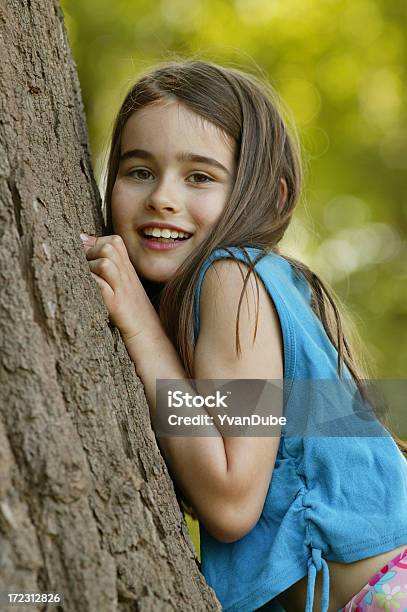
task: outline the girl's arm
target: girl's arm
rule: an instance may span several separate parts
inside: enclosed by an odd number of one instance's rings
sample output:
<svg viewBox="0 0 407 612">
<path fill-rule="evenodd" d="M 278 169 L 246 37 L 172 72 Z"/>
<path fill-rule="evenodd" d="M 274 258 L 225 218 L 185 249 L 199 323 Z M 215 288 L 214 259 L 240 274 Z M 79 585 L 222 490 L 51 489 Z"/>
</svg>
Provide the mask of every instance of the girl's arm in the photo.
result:
<svg viewBox="0 0 407 612">
<path fill-rule="evenodd" d="M 242 537 L 255 525 L 262 510 L 273 469 L 279 441 L 277 437 L 260 438 L 238 437 L 184 437 L 160 438 L 159 443 L 171 471 L 185 495 L 210 533 L 221 541 L 230 542 Z M 252 343 L 256 310 L 256 296 L 253 279 L 249 283 L 241 306 L 239 328 L 242 353 L 238 359 L 235 350 L 235 327 L 237 311 L 243 281 L 237 262 L 222 260 L 214 263 L 206 273 L 201 292 L 201 328 L 194 355 L 194 378 L 223 379 L 283 379 L 281 334 L 278 319 L 271 300 L 263 284 L 259 281 L 259 315 L 256 342 Z M 118 327 L 137 372 L 142 381 L 152 417 L 156 409 L 156 379 L 186 380 L 186 374 L 177 352 L 165 333 L 160 321 L 128 259 L 124 243 L 115 235 L 96 239 L 91 236 L 84 246 L 92 273 L 99 285 L 112 322 Z"/>
<path fill-rule="evenodd" d="M 243 537 L 256 523 L 262 510 L 273 469 L 279 442 L 279 437 L 218 437 L 161 437 L 159 443 L 172 473 L 209 532 L 220 540 L 229 542 Z M 256 292 L 253 276 L 249 282 L 240 312 L 239 329 L 242 354 L 237 359 L 235 348 L 235 329 L 237 310 L 243 282 L 237 263 L 229 260 L 222 260 L 214 263 L 205 275 L 201 293 L 201 326 L 194 357 L 194 377 L 198 379 L 282 379 L 283 375 L 281 334 L 278 319 L 271 300 L 261 281 L 259 281 L 259 316 L 256 340 L 252 345 L 256 311 Z M 146 333 L 125 340 L 127 349 L 144 384 L 151 415 L 156 410 L 155 397 L 156 379 L 186 379 L 185 371 L 171 342 L 165 334 L 158 317 L 155 332 L 150 328 Z"/>
</svg>

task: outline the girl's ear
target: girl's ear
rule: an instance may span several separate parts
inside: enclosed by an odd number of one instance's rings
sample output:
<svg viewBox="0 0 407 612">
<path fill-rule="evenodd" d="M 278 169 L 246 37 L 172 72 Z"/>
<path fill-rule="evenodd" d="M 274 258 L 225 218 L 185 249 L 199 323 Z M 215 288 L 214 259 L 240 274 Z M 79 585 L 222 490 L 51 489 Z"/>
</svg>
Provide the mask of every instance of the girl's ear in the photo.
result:
<svg viewBox="0 0 407 612">
<path fill-rule="evenodd" d="M 278 206 L 278 211 L 281 213 L 286 202 L 288 195 L 288 187 L 285 179 L 281 177 L 280 182 L 280 196 Z"/>
</svg>

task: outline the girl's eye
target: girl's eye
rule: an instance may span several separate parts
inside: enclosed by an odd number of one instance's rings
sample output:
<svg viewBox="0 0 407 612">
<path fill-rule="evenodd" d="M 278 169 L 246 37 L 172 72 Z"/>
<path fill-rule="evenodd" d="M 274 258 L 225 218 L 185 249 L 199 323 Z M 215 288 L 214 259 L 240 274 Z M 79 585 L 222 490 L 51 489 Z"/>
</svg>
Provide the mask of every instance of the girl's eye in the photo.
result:
<svg viewBox="0 0 407 612">
<path fill-rule="evenodd" d="M 200 173 L 195 173 L 190 176 L 192 177 L 197 177 L 201 179 L 207 179 L 205 180 L 191 181 L 194 183 L 199 183 L 203 184 L 209 182 L 213 182 L 213 179 L 210 177 L 204 174 Z"/>
<path fill-rule="evenodd" d="M 148 175 L 151 175 L 151 172 L 146 169 L 140 168 L 130 171 L 128 175 L 135 176 L 136 179 L 143 180 L 148 180 Z"/>
<path fill-rule="evenodd" d="M 149 177 L 153 176 L 150 171 L 144 168 L 137 168 L 130 171 L 128 176 L 134 176 L 138 180 L 144 181 L 148 181 L 153 180 Z M 192 174 L 191 174 L 189 178 L 195 177 L 195 179 L 190 182 L 197 184 L 205 184 L 209 182 L 213 182 L 214 179 L 202 173 L 197 172 Z"/>
</svg>

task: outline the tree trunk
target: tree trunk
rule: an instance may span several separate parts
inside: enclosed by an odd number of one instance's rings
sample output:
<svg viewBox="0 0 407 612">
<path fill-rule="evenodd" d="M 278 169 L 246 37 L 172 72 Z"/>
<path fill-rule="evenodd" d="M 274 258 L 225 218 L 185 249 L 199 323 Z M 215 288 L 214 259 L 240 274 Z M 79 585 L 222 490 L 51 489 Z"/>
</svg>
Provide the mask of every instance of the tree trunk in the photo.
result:
<svg viewBox="0 0 407 612">
<path fill-rule="evenodd" d="M 79 238 L 80 231 L 102 234 L 100 199 L 91 167 L 85 121 L 76 71 L 69 49 L 60 8 L 54 0 L 9 0 L 0 9 L 0 261 L 1 413 L 0 424 L 0 591 L 58 591 L 64 595 L 64 611 L 219 610 L 220 606 L 198 570 L 195 554 L 166 468 L 152 432 L 144 392 L 116 328 L 111 328 L 99 289 L 90 274 Z M 39 604 L 28 609 L 44 609 Z"/>
</svg>

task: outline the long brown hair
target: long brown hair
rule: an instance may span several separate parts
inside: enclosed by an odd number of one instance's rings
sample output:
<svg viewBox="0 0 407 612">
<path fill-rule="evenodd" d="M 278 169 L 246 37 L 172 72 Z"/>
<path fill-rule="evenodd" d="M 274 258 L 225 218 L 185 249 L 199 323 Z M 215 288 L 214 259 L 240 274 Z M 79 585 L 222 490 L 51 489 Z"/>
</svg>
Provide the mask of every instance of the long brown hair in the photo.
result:
<svg viewBox="0 0 407 612">
<path fill-rule="evenodd" d="M 129 117 L 138 110 L 158 100 L 169 98 L 177 100 L 233 138 L 237 145 L 237 172 L 232 192 L 221 217 L 211 233 L 181 265 L 174 276 L 164 286 L 145 282 L 145 288 L 156 308 L 166 331 L 181 358 L 188 378 L 194 378 L 193 356 L 194 352 L 194 294 L 200 266 L 214 249 L 234 246 L 259 248 L 260 252 L 252 264 L 247 256 L 248 268 L 240 298 L 236 324 L 236 352 L 240 351 L 238 326 L 240 309 L 250 274 L 254 274 L 257 287 L 258 280 L 254 268 L 256 262 L 271 251 L 281 255 L 278 246 L 290 222 L 300 195 L 303 171 L 299 143 L 295 128 L 283 114 L 281 101 L 272 87 L 254 76 L 238 69 L 220 66 L 214 63 L 192 59 L 161 64 L 140 78 L 129 91 L 120 109 L 114 125 L 108 165 L 104 209 L 107 234 L 113 233 L 111 213 L 111 196 L 119 166 L 122 131 Z M 312 290 L 311 306 L 322 323 L 331 342 L 337 350 L 339 378 L 342 378 L 344 362 L 364 397 L 363 379 L 367 374 L 356 354 L 344 325 L 345 311 L 331 289 L 305 264 L 282 254 L 290 262 L 297 274 L 306 278 Z M 280 179 L 285 179 L 287 190 L 285 201 L 281 202 Z"/>
</svg>

